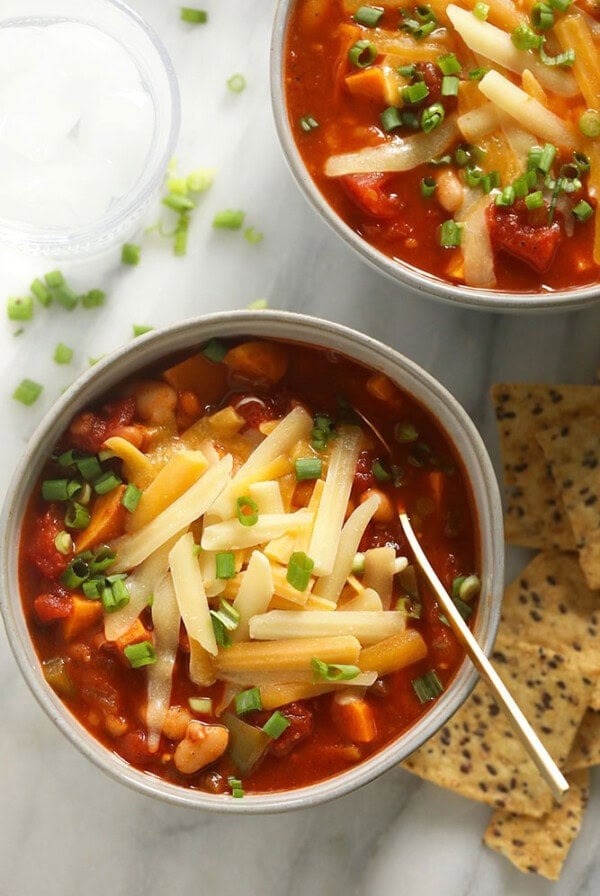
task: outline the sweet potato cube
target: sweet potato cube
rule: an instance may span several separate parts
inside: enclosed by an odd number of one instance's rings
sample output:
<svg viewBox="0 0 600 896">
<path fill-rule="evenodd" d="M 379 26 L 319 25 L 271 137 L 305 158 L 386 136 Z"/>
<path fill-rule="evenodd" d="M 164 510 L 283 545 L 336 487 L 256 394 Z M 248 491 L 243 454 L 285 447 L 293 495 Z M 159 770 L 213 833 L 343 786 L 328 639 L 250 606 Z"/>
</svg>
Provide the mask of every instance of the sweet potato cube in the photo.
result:
<svg viewBox="0 0 600 896">
<path fill-rule="evenodd" d="M 63 635 L 66 641 L 72 641 L 93 625 L 99 621 L 103 614 L 103 607 L 101 601 L 97 600 L 89 600 L 82 596 L 73 595 L 73 608 L 71 613 L 63 622 Z"/>
</svg>

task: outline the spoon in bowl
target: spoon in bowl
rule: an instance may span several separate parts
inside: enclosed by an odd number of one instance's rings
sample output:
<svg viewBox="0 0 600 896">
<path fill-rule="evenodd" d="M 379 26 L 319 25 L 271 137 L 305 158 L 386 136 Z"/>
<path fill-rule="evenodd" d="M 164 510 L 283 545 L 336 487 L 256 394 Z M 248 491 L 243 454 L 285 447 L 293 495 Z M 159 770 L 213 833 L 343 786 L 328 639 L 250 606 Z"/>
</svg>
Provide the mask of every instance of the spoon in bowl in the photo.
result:
<svg viewBox="0 0 600 896">
<path fill-rule="evenodd" d="M 569 785 L 483 651 L 432 567 L 416 536 L 406 512 L 401 509 L 399 516 L 401 526 L 418 563 L 434 591 L 438 601 L 455 634 L 481 676 L 485 680 L 498 704 L 506 715 L 516 735 L 520 740 L 541 774 L 556 800 L 561 803 L 569 788 Z"/>
</svg>

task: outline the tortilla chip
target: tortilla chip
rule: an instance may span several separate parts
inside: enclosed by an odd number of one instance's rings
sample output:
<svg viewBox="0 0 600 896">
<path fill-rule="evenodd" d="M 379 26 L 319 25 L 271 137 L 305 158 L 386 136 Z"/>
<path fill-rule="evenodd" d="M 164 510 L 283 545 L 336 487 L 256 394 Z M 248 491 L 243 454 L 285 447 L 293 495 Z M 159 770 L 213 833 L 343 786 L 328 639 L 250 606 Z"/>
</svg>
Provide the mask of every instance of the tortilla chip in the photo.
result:
<svg viewBox="0 0 600 896">
<path fill-rule="evenodd" d="M 510 812 L 539 817 L 550 811 L 553 800 L 547 786 L 494 700 L 485 683 L 480 681 L 467 701 L 441 730 L 403 763 L 404 767 L 423 778 L 470 798 Z M 595 683 L 578 668 L 570 665 L 563 654 L 539 645 L 520 641 L 510 634 L 499 636 L 492 659 L 499 674 L 559 767 L 566 761 L 589 701 Z"/>
<path fill-rule="evenodd" d="M 559 386 L 511 383 L 492 386 L 492 397 L 495 408 L 505 477 L 505 537 L 508 542 L 539 549 L 558 548 L 564 550 L 575 550 L 576 541 L 559 494 L 556 489 L 543 453 L 535 435 L 579 415 L 592 415 L 600 409 L 600 389 L 596 386 Z"/>
<path fill-rule="evenodd" d="M 569 772 L 580 769 L 589 768 L 600 764 L 600 712 L 588 709 L 583 719 L 568 758 L 565 764 L 564 771 Z"/>
<path fill-rule="evenodd" d="M 549 464 L 550 471 L 566 511 L 575 539 L 580 561 L 588 586 L 593 589 L 600 589 L 600 414 L 564 422 L 537 435 L 537 439 Z"/>
<path fill-rule="evenodd" d="M 552 880 L 557 880 L 571 845 L 578 834 L 589 795 L 589 771 L 575 771 L 569 778 L 570 789 L 562 805 L 553 807 L 548 814 L 541 818 L 533 818 L 502 811 L 495 811 L 482 839 L 490 847 L 506 857 L 521 871 L 536 873 Z"/>
</svg>

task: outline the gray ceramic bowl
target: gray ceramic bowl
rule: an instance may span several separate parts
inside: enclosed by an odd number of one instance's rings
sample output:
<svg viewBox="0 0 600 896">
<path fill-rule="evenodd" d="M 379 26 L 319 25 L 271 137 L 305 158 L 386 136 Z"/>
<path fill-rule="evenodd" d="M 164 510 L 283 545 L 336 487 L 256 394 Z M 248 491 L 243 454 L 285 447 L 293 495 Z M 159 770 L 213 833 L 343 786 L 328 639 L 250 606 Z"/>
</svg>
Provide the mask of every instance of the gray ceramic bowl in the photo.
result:
<svg viewBox="0 0 600 896">
<path fill-rule="evenodd" d="M 358 788 L 404 759 L 440 728 L 467 698 L 478 676 L 470 661 L 465 660 L 450 687 L 415 726 L 368 760 L 350 770 L 314 785 L 286 792 L 247 796 L 242 800 L 185 789 L 140 772 L 96 741 L 72 716 L 46 682 L 30 639 L 22 608 L 17 575 L 17 560 L 21 523 L 31 489 L 58 438 L 76 413 L 93 403 L 123 379 L 173 353 L 193 349 L 213 337 L 255 336 L 281 338 L 335 350 L 387 375 L 436 417 L 461 457 L 470 480 L 479 528 L 482 577 L 482 591 L 475 629 L 476 637 L 487 654 L 491 651 L 499 619 L 503 580 L 503 538 L 500 500 L 493 468 L 476 428 L 460 405 L 437 381 L 410 360 L 366 336 L 330 322 L 280 311 L 239 311 L 212 315 L 188 321 L 144 336 L 96 364 L 65 392 L 29 441 L 7 497 L 0 525 L 2 549 L 0 606 L 11 646 L 25 679 L 44 710 L 80 751 L 113 777 L 139 791 L 185 806 L 242 813 L 271 812 L 315 805 Z"/>
<path fill-rule="evenodd" d="M 284 82 L 286 37 L 290 15 L 297 0 L 279 0 L 273 26 L 271 46 L 271 94 L 274 119 L 281 146 L 288 165 L 301 190 L 317 213 L 338 235 L 347 244 L 376 269 L 393 279 L 398 285 L 426 297 L 464 306 L 501 312 L 520 311 L 566 311 L 584 307 L 600 302 L 600 284 L 553 292 L 525 293 L 473 288 L 447 283 L 406 263 L 393 260 L 369 244 L 340 218 L 321 193 L 306 168 L 296 145 L 287 113 Z"/>
</svg>

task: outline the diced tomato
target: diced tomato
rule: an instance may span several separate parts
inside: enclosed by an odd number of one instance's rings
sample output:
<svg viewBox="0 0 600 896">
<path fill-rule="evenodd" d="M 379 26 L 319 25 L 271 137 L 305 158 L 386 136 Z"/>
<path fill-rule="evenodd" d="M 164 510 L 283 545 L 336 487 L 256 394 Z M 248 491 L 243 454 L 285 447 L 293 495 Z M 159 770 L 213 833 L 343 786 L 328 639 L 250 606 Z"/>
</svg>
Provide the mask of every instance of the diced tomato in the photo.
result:
<svg viewBox="0 0 600 896">
<path fill-rule="evenodd" d="M 64 527 L 64 522 L 56 505 L 50 505 L 44 514 L 38 517 L 37 525 L 33 529 L 31 538 L 26 547 L 28 557 L 38 570 L 45 576 L 49 578 L 55 578 L 61 575 L 68 565 L 69 558 L 59 552 L 55 545 L 56 536 Z"/>
<path fill-rule="evenodd" d="M 90 412 L 85 412 L 77 416 L 69 428 L 67 439 L 69 446 L 86 452 L 97 453 L 105 441 L 124 427 L 132 423 L 135 413 L 135 399 L 131 397 L 106 405 L 100 413 Z"/>
<path fill-rule="evenodd" d="M 73 611 L 73 598 L 69 595 L 57 594 L 52 592 L 39 594 L 34 601 L 34 610 L 40 622 L 44 623 L 48 623 L 58 619 L 64 619 L 69 617 Z"/>
<path fill-rule="evenodd" d="M 338 181 L 349 197 L 366 213 L 377 218 L 390 219 L 402 211 L 398 198 L 395 194 L 386 192 L 384 188 L 393 175 L 382 173 L 369 173 L 367 174 L 353 174 L 341 176 Z"/>
<path fill-rule="evenodd" d="M 546 272 L 550 267 L 562 236 L 560 226 L 556 221 L 549 225 L 544 220 L 540 221 L 539 215 L 531 215 L 524 204 L 520 202 L 511 207 L 501 207 L 492 203 L 487 210 L 488 223 L 493 248 L 497 251 L 502 250 L 519 259 L 540 273 Z M 543 216 L 546 220 L 547 210 L 543 209 Z"/>
<path fill-rule="evenodd" d="M 373 455 L 368 451 L 362 451 L 359 456 L 357 463 L 353 486 L 353 490 L 356 496 L 360 495 L 367 489 L 376 487 L 377 483 L 372 470 L 374 459 Z"/>
</svg>

